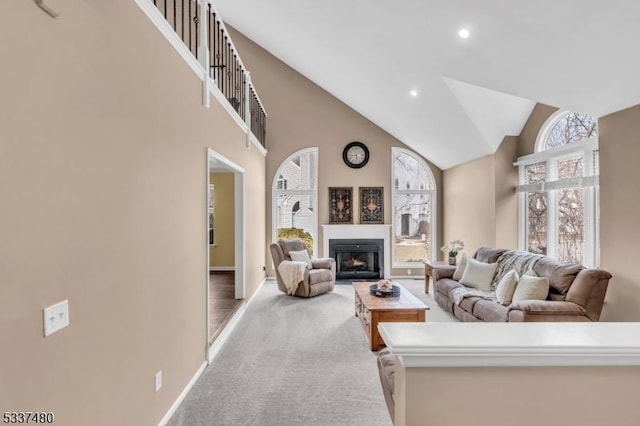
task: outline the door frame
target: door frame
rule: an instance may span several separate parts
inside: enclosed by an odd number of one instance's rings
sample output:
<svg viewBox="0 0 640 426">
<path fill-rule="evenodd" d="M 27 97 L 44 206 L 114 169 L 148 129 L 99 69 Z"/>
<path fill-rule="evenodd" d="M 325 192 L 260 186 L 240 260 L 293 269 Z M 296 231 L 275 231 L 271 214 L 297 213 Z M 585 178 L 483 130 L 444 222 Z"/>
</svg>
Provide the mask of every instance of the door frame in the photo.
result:
<svg viewBox="0 0 640 426">
<path fill-rule="evenodd" d="M 208 204 L 211 167 L 212 160 L 222 164 L 228 171 L 234 173 L 234 228 L 235 247 L 234 260 L 235 282 L 235 299 L 245 299 L 245 232 L 246 216 L 244 199 L 245 195 L 244 169 L 232 161 L 228 159 L 211 148 L 207 148 L 206 165 L 206 178 L 205 205 L 208 211 Z M 209 304 L 210 293 L 209 287 L 210 249 L 208 231 L 209 226 L 207 213 L 205 216 L 205 221 L 207 232 L 204 233 L 206 246 L 206 279 L 206 341 L 208 346 L 209 342 L 210 313 Z"/>
</svg>

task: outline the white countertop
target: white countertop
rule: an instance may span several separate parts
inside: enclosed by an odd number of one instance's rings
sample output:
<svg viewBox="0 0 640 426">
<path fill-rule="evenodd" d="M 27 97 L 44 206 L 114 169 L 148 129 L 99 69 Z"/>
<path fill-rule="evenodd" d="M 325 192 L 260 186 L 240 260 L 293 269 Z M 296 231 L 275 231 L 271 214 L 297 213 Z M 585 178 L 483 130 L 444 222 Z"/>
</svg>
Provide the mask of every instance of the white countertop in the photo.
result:
<svg viewBox="0 0 640 426">
<path fill-rule="evenodd" d="M 398 356 L 405 367 L 504 366 L 640 366 L 640 323 L 437 323 L 381 323 L 378 327 L 380 334 L 391 351 Z"/>
</svg>

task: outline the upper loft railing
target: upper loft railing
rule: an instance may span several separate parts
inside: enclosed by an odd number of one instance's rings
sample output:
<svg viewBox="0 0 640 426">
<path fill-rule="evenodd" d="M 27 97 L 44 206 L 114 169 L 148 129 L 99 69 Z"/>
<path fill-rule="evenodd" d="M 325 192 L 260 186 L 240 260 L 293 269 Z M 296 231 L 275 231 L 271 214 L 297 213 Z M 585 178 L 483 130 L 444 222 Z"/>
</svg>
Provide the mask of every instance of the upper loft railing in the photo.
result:
<svg viewBox="0 0 640 426">
<path fill-rule="evenodd" d="M 154 5 L 177 34 L 194 57 L 209 70 L 208 74 L 228 103 L 239 116 L 262 146 L 266 146 L 266 119 L 267 115 L 254 86 L 251 81 L 249 73 L 240 58 L 220 15 L 208 0 L 153 0 Z M 206 18 L 202 26 L 203 8 Z"/>
</svg>

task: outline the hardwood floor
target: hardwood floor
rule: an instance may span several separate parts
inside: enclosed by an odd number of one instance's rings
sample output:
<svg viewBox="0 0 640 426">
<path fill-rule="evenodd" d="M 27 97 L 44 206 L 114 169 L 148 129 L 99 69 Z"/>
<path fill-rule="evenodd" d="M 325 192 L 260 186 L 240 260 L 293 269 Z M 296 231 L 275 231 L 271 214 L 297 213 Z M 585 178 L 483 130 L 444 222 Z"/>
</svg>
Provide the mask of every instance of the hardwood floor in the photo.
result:
<svg viewBox="0 0 640 426">
<path fill-rule="evenodd" d="M 235 279 L 234 272 L 228 272 L 210 272 L 209 281 L 209 304 L 210 316 L 209 343 L 211 344 L 223 329 L 233 314 L 241 305 L 245 301 L 235 299 Z"/>
</svg>

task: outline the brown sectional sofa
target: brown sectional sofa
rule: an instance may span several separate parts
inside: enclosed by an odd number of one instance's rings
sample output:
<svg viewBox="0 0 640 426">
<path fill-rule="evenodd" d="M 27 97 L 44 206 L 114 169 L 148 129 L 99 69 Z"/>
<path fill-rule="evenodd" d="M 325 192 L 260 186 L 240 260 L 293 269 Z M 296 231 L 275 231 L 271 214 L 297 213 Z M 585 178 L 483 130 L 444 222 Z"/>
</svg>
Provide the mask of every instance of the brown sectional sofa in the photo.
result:
<svg viewBox="0 0 640 426">
<path fill-rule="evenodd" d="M 533 270 L 539 277 L 549 277 L 550 292 L 547 300 L 527 300 L 513 303 L 509 306 L 502 306 L 495 300 L 488 300 L 477 297 L 465 297 L 458 306 L 449 298 L 452 290 L 463 285 L 452 279 L 454 267 L 436 267 L 433 272 L 434 288 L 434 297 L 438 304 L 461 321 L 510 322 L 528 322 L 595 321 L 599 320 L 611 274 L 601 269 L 589 269 L 579 265 L 561 263 L 548 257 L 543 257 L 535 263 Z M 473 256 L 476 260 L 487 263 L 499 262 L 500 258 L 507 250 L 482 247 Z"/>
<path fill-rule="evenodd" d="M 611 274 L 600 269 L 588 269 L 579 265 L 564 264 L 547 257 L 541 257 L 532 268 L 539 277 L 549 277 L 550 290 L 547 300 L 527 300 L 514 303 L 509 306 L 502 306 L 495 300 L 487 300 L 477 297 L 466 297 L 457 306 L 449 296 L 452 290 L 463 285 L 452 279 L 455 267 L 446 266 L 433 268 L 433 276 L 435 292 L 434 297 L 437 303 L 461 321 L 518 322 L 598 321 L 603 305 L 606 292 Z M 378 369 L 385 399 L 392 419 L 394 419 L 395 356 L 386 347 L 377 354 Z M 473 256 L 476 260 L 487 263 L 496 263 L 507 250 L 486 248 L 482 247 Z"/>
</svg>

